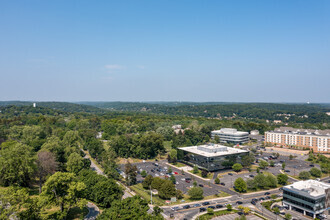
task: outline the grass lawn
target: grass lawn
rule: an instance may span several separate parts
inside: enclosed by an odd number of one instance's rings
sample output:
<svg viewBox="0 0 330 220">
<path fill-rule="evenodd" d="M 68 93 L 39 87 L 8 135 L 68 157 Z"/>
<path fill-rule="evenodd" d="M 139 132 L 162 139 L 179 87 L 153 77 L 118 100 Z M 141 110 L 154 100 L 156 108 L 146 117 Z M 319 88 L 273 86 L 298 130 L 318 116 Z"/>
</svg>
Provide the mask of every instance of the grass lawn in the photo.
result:
<svg viewBox="0 0 330 220">
<path fill-rule="evenodd" d="M 176 162 L 175 164 L 170 164 L 172 165 L 179 168 L 186 166 L 187 166 L 187 165 L 180 162 Z"/>
<path fill-rule="evenodd" d="M 235 210 L 230 210 L 232 211 L 224 210 L 219 210 L 221 211 L 216 211 L 212 214 L 209 214 L 207 213 L 198 217 L 199 220 L 208 220 L 218 216 L 220 216 L 236 213 L 239 211 Z"/>
<path fill-rule="evenodd" d="M 141 183 L 137 184 L 129 187 L 133 190 L 143 198 L 149 202 L 147 203 L 150 203 L 151 195 L 149 190 L 145 190 L 142 185 Z M 159 205 L 157 206 L 161 206 L 165 205 L 165 200 L 162 199 L 157 196 L 159 195 L 153 195 L 152 197 L 153 203 Z"/>
<path fill-rule="evenodd" d="M 193 173 L 193 170 L 189 171 L 189 172 L 198 176 L 202 178 L 204 178 L 204 177 L 201 176 L 201 169 L 200 171 L 199 169 L 197 174 Z M 213 177 L 213 173 L 209 172 L 207 176 L 206 178 L 205 176 L 205 179 L 212 179 Z"/>
<path fill-rule="evenodd" d="M 84 219 L 84 215 L 85 217 L 88 213 L 89 212 L 87 208 L 85 207 L 81 209 L 79 207 L 75 207 L 73 208 L 69 211 L 67 219 Z"/>
<path fill-rule="evenodd" d="M 140 182 L 139 184 L 137 184 L 129 187 L 133 190 L 139 195 L 150 203 L 150 190 L 145 190 Z M 220 192 L 218 195 L 214 195 L 208 196 L 203 198 L 203 200 L 213 199 L 217 198 L 230 196 L 230 194 L 224 192 Z M 159 198 L 158 195 L 153 195 L 152 200 L 153 198 L 153 203 L 158 205 L 159 206 L 165 205 L 165 202 L 166 200 Z M 202 200 L 193 200 L 189 198 L 189 195 L 184 194 L 184 199 L 183 197 L 184 203 L 186 203 L 200 201 Z M 171 203 L 171 205 L 182 204 L 182 199 L 178 200 L 176 201 L 178 202 Z"/>
</svg>

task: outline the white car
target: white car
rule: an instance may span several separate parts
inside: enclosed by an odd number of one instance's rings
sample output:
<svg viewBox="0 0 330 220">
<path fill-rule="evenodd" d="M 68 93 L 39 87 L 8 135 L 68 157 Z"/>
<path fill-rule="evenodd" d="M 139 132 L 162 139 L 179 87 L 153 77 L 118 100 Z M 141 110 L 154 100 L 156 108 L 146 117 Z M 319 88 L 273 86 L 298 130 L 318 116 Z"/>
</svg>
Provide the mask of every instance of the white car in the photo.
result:
<svg viewBox="0 0 330 220">
<path fill-rule="evenodd" d="M 155 174 L 156 177 L 159 177 L 159 174 Z"/>
<path fill-rule="evenodd" d="M 160 173 L 161 176 L 164 176 L 164 173 Z"/>
</svg>

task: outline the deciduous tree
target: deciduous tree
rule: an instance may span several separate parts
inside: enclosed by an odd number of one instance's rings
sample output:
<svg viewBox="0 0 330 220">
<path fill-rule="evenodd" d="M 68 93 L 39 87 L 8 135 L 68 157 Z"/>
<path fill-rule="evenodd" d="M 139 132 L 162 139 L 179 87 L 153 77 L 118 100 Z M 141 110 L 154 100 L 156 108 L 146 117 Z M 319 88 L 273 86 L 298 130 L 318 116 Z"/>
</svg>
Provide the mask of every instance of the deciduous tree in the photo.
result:
<svg viewBox="0 0 330 220">
<path fill-rule="evenodd" d="M 15 184 L 21 186 L 28 186 L 36 169 L 35 162 L 35 158 L 33 155 L 31 147 L 24 144 L 19 143 L 15 142 L 6 142 L 2 143 L 0 153 L 0 185 L 7 186 Z"/>
<path fill-rule="evenodd" d="M 37 155 L 37 172 L 39 180 L 39 193 L 41 193 L 41 189 L 42 185 L 44 182 L 46 177 L 55 173 L 58 166 L 58 164 L 53 153 L 46 151 L 39 151 Z"/>
<path fill-rule="evenodd" d="M 70 172 L 77 174 L 84 166 L 83 159 L 79 154 L 74 152 L 75 153 L 73 153 L 68 157 L 67 166 L 67 170 Z"/>
<path fill-rule="evenodd" d="M 193 187 L 189 189 L 188 194 L 189 195 L 191 199 L 198 200 L 203 198 L 203 189 L 200 187 Z"/>
<path fill-rule="evenodd" d="M 239 192 L 245 192 L 247 189 L 247 185 L 243 178 L 239 177 L 241 178 L 237 178 L 234 183 L 235 189 L 236 190 Z"/>
<path fill-rule="evenodd" d="M 242 170 L 243 166 L 241 164 L 237 163 L 235 163 L 232 167 L 232 169 L 236 172 L 238 172 Z"/>
<path fill-rule="evenodd" d="M 68 212 L 72 207 L 77 206 L 81 208 L 85 206 L 87 202 L 85 199 L 82 199 L 83 195 L 82 194 L 86 187 L 84 183 L 78 182 L 76 176 L 72 173 L 57 172 L 50 177 L 49 177 L 42 188 L 42 192 L 40 196 L 42 200 L 42 204 L 47 205 L 47 204 L 52 205 L 56 205 L 60 207 L 61 215 L 62 218 L 65 218 Z"/>
</svg>

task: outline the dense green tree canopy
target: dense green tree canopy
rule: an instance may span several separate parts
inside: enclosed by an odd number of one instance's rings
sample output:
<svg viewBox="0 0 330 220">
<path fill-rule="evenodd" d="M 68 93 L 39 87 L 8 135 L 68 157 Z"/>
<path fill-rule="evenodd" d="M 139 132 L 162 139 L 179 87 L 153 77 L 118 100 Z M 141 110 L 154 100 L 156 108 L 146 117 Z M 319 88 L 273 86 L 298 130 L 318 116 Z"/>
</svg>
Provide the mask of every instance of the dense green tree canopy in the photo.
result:
<svg viewBox="0 0 330 220">
<path fill-rule="evenodd" d="M 82 207 L 86 205 L 86 201 L 83 199 L 83 193 L 86 187 L 86 185 L 82 182 L 78 182 L 76 176 L 72 173 L 57 172 L 49 178 L 45 183 L 43 187 L 42 186 L 41 200 L 43 204 L 58 205 L 60 208 L 62 215 L 63 219 L 67 214 L 71 207 L 77 206 Z"/>
<path fill-rule="evenodd" d="M 6 142 L 2 143 L 0 153 L 0 185 L 6 186 L 13 185 L 24 186 L 28 186 L 36 169 L 35 160 L 36 159 L 32 152 L 32 148 L 24 144 L 19 143 L 15 142 Z"/>
<path fill-rule="evenodd" d="M 161 215 L 156 217 L 146 213 L 149 209 L 149 207 L 146 201 L 137 196 L 133 196 L 135 197 L 130 197 L 123 200 L 118 200 L 114 201 L 109 209 L 104 210 L 100 216 L 99 215 L 97 219 L 104 220 L 115 220 L 120 219 L 125 220 L 138 219 L 145 220 L 158 219 L 162 219 Z"/>
</svg>

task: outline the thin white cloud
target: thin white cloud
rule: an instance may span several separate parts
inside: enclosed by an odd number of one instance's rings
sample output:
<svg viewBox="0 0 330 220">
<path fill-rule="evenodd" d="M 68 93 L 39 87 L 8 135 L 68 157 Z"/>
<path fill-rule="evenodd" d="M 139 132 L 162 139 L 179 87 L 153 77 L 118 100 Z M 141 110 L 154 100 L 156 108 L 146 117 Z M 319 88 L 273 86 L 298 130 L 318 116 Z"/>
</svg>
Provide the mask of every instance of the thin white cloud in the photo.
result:
<svg viewBox="0 0 330 220">
<path fill-rule="evenodd" d="M 109 70 L 120 70 L 125 69 L 125 67 L 117 64 L 107 64 L 109 65 L 105 65 L 105 68 Z"/>
<path fill-rule="evenodd" d="M 138 65 L 137 68 L 141 69 L 145 69 L 145 66 L 143 65 Z"/>
</svg>

